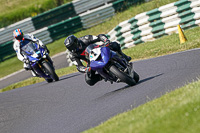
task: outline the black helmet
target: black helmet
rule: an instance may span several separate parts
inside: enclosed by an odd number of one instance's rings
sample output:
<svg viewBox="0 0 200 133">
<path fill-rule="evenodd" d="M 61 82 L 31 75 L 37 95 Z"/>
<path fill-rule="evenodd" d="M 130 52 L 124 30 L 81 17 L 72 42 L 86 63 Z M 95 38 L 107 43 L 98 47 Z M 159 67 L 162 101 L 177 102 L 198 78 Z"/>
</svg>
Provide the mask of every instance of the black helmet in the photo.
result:
<svg viewBox="0 0 200 133">
<path fill-rule="evenodd" d="M 79 47 L 79 43 L 78 38 L 73 35 L 68 36 L 65 40 L 64 43 L 66 47 L 69 51 L 74 52 L 78 51 Z"/>
</svg>

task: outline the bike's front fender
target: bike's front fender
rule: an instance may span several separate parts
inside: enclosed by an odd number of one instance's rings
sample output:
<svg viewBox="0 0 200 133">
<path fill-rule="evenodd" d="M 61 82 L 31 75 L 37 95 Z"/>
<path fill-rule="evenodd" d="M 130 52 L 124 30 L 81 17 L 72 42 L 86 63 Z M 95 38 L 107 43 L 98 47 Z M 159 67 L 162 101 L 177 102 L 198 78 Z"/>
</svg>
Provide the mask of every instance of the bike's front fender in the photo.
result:
<svg viewBox="0 0 200 133">
<path fill-rule="evenodd" d="M 34 70 L 35 71 L 36 71 L 39 76 L 45 78 L 50 78 L 50 76 L 46 75 L 42 69 L 42 65 L 40 63 L 43 61 L 39 62 L 33 62 L 35 63 L 31 64 L 31 66 Z"/>
</svg>

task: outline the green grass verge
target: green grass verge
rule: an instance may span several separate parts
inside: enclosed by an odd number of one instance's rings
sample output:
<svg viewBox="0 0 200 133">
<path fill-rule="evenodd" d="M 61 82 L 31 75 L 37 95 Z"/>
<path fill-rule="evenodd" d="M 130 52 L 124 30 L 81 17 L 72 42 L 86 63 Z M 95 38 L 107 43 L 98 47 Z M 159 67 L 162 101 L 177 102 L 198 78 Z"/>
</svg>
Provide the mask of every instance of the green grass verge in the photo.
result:
<svg viewBox="0 0 200 133">
<path fill-rule="evenodd" d="M 197 133 L 200 131 L 200 127 L 199 123 L 200 119 L 200 100 L 199 95 L 200 97 L 200 91 L 199 87 L 200 85 L 200 81 L 198 81 L 171 92 L 159 98 L 149 102 L 136 108 L 132 110 L 118 115 L 112 118 L 98 126 L 82 133 Z"/>
<path fill-rule="evenodd" d="M 200 27 L 195 27 L 197 28 L 190 29 L 185 31 L 184 33 L 187 39 L 189 40 L 182 44 L 180 44 L 180 43 L 178 34 L 174 34 L 167 36 L 165 36 L 152 42 L 148 42 L 141 44 L 129 49 L 125 49 L 124 52 L 132 57 L 136 60 L 150 58 L 159 56 L 169 54 L 176 52 L 178 52 L 200 47 L 200 40 L 199 36 L 200 32 Z"/>
<path fill-rule="evenodd" d="M 26 18 L 35 16 L 36 15 L 49 10 L 50 9 L 54 8 L 58 6 L 57 1 L 59 0 L 32 0 L 30 3 L 30 0 L 1 0 L 0 3 L 0 28 L 7 26 L 16 22 L 22 20 Z M 71 0 L 63 0 L 63 3 L 67 3 L 73 1 Z"/>
</svg>

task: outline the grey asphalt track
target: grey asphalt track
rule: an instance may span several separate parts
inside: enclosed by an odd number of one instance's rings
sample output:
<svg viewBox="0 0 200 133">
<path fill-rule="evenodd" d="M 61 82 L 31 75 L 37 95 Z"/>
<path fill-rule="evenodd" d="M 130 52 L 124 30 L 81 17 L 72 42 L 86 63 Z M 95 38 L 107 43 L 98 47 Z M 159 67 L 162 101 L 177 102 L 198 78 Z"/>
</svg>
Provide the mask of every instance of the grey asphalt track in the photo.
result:
<svg viewBox="0 0 200 133">
<path fill-rule="evenodd" d="M 22 81 L 28 78 L 32 77 L 32 75 L 30 71 L 27 71 L 23 69 L 14 74 L 10 74 L 12 75 L 5 78 L 0 79 L 0 89 L 1 89 L 12 84 Z M 66 59 L 66 53 L 64 52 L 60 54 L 53 57 L 52 58 L 52 59 L 54 63 L 55 69 L 58 69 L 63 68 L 69 66 L 69 64 Z"/>
<path fill-rule="evenodd" d="M 162 95 L 186 84 L 192 81 L 195 81 L 200 74 L 200 48 L 188 51 L 174 54 L 151 59 L 134 62 L 134 67 L 142 79 L 140 81 L 136 86 L 130 87 L 123 83 L 116 83 L 112 84 L 102 81 L 97 83 L 95 86 L 91 87 L 86 84 L 84 80 L 84 74 L 75 73 L 60 77 L 60 81 L 51 83 L 44 82 L 5 92 L 0 93 L 0 133 L 78 133 L 96 126 L 114 116 L 118 114 L 136 107 Z"/>
</svg>

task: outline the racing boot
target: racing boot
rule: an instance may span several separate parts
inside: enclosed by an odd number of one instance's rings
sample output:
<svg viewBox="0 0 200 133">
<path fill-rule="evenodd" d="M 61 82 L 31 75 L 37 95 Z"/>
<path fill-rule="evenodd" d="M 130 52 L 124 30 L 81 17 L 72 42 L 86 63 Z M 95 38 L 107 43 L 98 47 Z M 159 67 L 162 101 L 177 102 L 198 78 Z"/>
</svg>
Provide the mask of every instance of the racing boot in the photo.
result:
<svg viewBox="0 0 200 133">
<path fill-rule="evenodd" d="M 124 54 L 124 53 L 120 54 L 123 56 L 121 57 L 124 57 L 128 62 L 131 61 L 132 58 L 131 57 Z"/>
<path fill-rule="evenodd" d="M 29 70 L 31 70 L 31 67 L 29 63 L 24 63 L 24 69 L 28 71 Z"/>
<path fill-rule="evenodd" d="M 31 67 L 29 63 L 24 63 L 24 69 L 28 71 L 29 70 L 31 70 L 32 76 L 35 77 L 39 77 L 39 76 Z"/>
<path fill-rule="evenodd" d="M 131 59 L 131 57 L 124 54 L 120 48 L 118 51 L 119 54 L 129 62 Z"/>
<path fill-rule="evenodd" d="M 35 71 L 31 69 L 32 76 L 35 77 L 40 77 Z"/>
</svg>

